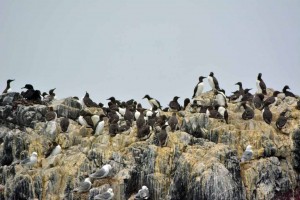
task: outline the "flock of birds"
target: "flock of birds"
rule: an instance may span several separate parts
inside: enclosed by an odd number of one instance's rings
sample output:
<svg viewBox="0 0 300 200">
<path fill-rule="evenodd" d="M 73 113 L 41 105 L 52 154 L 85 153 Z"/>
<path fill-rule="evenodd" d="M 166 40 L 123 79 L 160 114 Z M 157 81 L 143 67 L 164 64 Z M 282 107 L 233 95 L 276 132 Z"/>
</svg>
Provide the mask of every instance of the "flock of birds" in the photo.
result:
<svg viewBox="0 0 300 200">
<path fill-rule="evenodd" d="M 112 137 L 119 133 L 129 130 L 135 125 L 137 129 L 137 138 L 144 140 L 151 136 L 151 131 L 154 131 L 157 144 L 161 147 L 165 146 L 170 131 L 173 132 L 180 129 L 178 116 L 184 116 L 185 111 L 193 113 L 205 113 L 207 117 L 219 119 L 228 124 L 229 123 L 227 108 L 229 102 L 237 104 L 244 109 L 241 118 L 245 120 L 253 119 L 256 108 L 262 112 L 262 116 L 265 122 L 270 125 L 273 120 L 273 115 L 269 108 L 271 106 L 276 106 L 278 98 L 283 99 L 287 97 L 300 98 L 287 90 L 291 89 L 287 85 L 283 87 L 282 91 L 274 91 L 271 96 L 267 96 L 267 88 L 261 73 L 258 74 L 256 82 L 257 90 L 256 94 L 251 94 L 249 89 L 244 89 L 241 82 L 237 82 L 238 90 L 233 92 L 231 96 L 226 96 L 224 90 L 220 88 L 218 81 L 213 72 L 211 72 L 208 77 L 200 76 L 199 81 L 196 85 L 193 92 L 192 101 L 188 98 L 186 98 L 182 107 L 178 102 L 179 97 L 175 96 L 170 102 L 167 108 L 163 108 L 158 100 L 147 95 L 142 98 L 147 99 L 152 109 L 146 109 L 139 103 L 133 99 L 126 101 L 120 101 L 113 97 L 108 98 L 108 103 L 106 107 L 101 103 L 97 103 L 92 100 L 87 91 L 83 98 L 71 97 L 80 103 L 82 108 L 77 121 L 83 126 L 93 129 L 93 135 L 102 135 L 105 126 L 108 126 L 108 132 Z M 35 103 L 48 105 L 49 109 L 45 117 L 47 124 L 55 126 L 57 115 L 50 103 L 55 99 L 54 87 L 48 93 L 35 90 L 31 84 L 27 84 L 22 88 L 27 90 L 20 93 L 24 98 L 15 103 L 20 104 L 30 104 Z M 73 190 L 75 192 L 86 192 L 90 190 L 92 186 L 91 180 L 104 178 L 108 176 L 112 165 L 106 164 L 101 169 L 90 175 Z M 204 90 L 204 79 L 207 78 L 214 95 L 214 100 L 208 105 L 204 105 L 199 99 Z M 288 119 L 287 110 L 284 110 L 275 121 L 276 127 L 280 130 L 284 127 Z M 57 155 L 61 152 L 61 146 L 54 142 L 45 154 L 45 157 Z M 19 163 L 31 167 L 37 162 L 37 153 L 33 152 L 30 157 L 18 162 Z M 136 195 L 134 199 L 149 199 L 149 193 L 147 186 L 143 186 Z M 111 199 L 114 195 L 111 187 L 105 192 L 94 197 L 94 199 Z M 251 160 L 253 152 L 249 144 L 241 158 L 241 162 L 243 162 Z M 60 119 L 60 125 L 62 132 L 67 132 L 69 125 L 69 119 L 65 117 Z M 95 107 L 102 108 L 103 113 L 99 115 L 92 114 L 84 108 Z M 9 79 L 3 94 L 8 93 L 11 88 L 10 84 L 15 80 Z M 169 118 L 163 113 L 168 111 L 173 113 Z M 300 100 L 297 101 L 296 109 L 300 110 Z M 108 118 L 108 120 L 103 119 Z"/>
</svg>

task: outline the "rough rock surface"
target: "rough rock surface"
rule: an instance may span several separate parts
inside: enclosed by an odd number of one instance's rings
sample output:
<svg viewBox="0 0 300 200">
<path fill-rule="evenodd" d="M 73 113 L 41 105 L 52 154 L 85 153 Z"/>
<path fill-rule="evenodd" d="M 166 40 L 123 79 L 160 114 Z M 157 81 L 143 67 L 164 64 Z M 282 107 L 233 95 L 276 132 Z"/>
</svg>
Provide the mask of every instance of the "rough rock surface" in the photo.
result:
<svg viewBox="0 0 300 200">
<path fill-rule="evenodd" d="M 0 184 L 5 188 L 0 191 L 0 199 L 92 199 L 96 195 L 112 186 L 115 195 L 113 199 L 132 199 L 142 185 L 147 185 L 152 200 L 167 199 L 177 200 L 208 199 L 282 199 L 299 195 L 300 151 L 300 112 L 294 108 L 297 101 L 287 98 L 271 108 L 273 119 L 277 119 L 281 111 L 288 108 L 290 113 L 290 117 L 286 126 L 280 131 L 276 128 L 274 120 L 271 125 L 264 123 L 260 110 L 256 110 L 254 119 L 245 121 L 240 118 L 244 109 L 234 104 L 229 103 L 229 125 L 222 120 L 207 118 L 206 114 L 183 112 L 184 117 L 179 120 L 182 125 L 180 130 L 169 133 L 166 147 L 157 147 L 155 135 L 151 130 L 151 136 L 145 140 L 140 141 L 136 136 L 137 130 L 135 125 L 127 131 L 112 137 L 108 134 L 108 126 L 106 122 L 103 134 L 96 136 L 92 135 L 92 129 L 81 126 L 77 121 L 81 107 L 79 103 L 71 98 L 53 102 L 52 105 L 58 116 L 55 124 L 56 130 L 49 134 L 45 120 L 47 105 L 13 105 L 13 101 L 18 100 L 18 94 L 0 95 Z M 88 175 L 94 172 L 105 164 L 112 164 L 112 170 L 108 178 L 93 181 L 92 189 L 86 193 L 76 193 L 71 191 Z M 30 155 L 34 151 L 38 153 L 38 161 L 32 169 L 13 163 Z M 62 146 L 62 153 L 45 159 L 44 155 L 53 139 Z M 252 144 L 254 153 L 252 161 L 240 163 L 240 158 L 248 144 Z M 70 121 L 70 126 L 67 133 L 62 133 L 59 126 L 60 117 L 68 117 Z M 92 113 L 99 114 L 103 111 L 99 108 L 87 109 Z M 212 92 L 203 94 L 202 99 L 212 99 Z M 167 111 L 166 116 L 172 116 Z"/>
</svg>

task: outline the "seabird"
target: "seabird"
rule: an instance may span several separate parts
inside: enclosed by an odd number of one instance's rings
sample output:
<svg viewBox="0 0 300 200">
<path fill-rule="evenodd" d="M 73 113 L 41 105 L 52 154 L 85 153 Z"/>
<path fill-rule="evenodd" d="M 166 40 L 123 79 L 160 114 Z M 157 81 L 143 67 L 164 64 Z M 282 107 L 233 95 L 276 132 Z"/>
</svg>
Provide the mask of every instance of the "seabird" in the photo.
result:
<svg viewBox="0 0 300 200">
<path fill-rule="evenodd" d="M 148 187 L 144 185 L 138 192 L 135 197 L 135 200 L 144 200 L 149 198 L 149 191 Z"/>
<path fill-rule="evenodd" d="M 137 137 L 140 138 L 144 138 L 144 137 L 149 135 L 150 133 L 150 126 L 148 124 L 144 124 L 142 127 L 138 128 L 137 133 Z"/>
<path fill-rule="evenodd" d="M 166 130 L 166 127 L 169 125 L 164 124 L 161 128 L 161 129 L 157 134 L 157 136 L 160 146 L 161 147 L 165 145 L 166 145 L 166 141 L 168 136 L 168 134 Z"/>
<path fill-rule="evenodd" d="M 36 152 L 33 152 L 30 157 L 26 158 L 20 162 L 21 165 L 28 166 L 30 168 L 37 163 L 37 156 L 38 156 Z"/>
<path fill-rule="evenodd" d="M 105 122 L 104 122 L 103 118 L 107 116 L 104 115 L 102 113 L 99 117 L 99 121 L 97 123 L 95 127 L 95 135 L 99 135 L 102 134 L 102 133 L 104 129 Z"/>
<path fill-rule="evenodd" d="M 53 142 L 51 146 L 49 148 L 45 154 L 45 158 L 49 157 L 50 156 L 54 156 L 60 153 L 61 151 L 61 146 L 55 142 Z"/>
<path fill-rule="evenodd" d="M 284 111 L 280 113 L 280 115 L 276 121 L 276 127 L 280 130 L 284 127 L 287 121 L 287 117 L 285 115 L 287 111 Z"/>
<path fill-rule="evenodd" d="M 245 102 L 243 102 L 242 105 L 244 109 L 244 111 L 242 115 L 242 119 L 247 120 L 252 119 L 254 116 L 254 112 L 251 108 L 247 106 Z"/>
<path fill-rule="evenodd" d="M 27 89 L 26 91 L 21 93 L 21 94 L 25 99 L 35 101 L 41 101 L 41 92 L 38 90 L 34 90 L 33 86 L 31 84 L 27 84 L 22 88 L 20 89 Z"/>
<path fill-rule="evenodd" d="M 190 99 L 188 98 L 187 97 L 184 101 L 184 105 L 183 109 L 184 111 L 190 102 Z"/>
<path fill-rule="evenodd" d="M 120 115 L 117 111 L 116 111 L 109 108 L 105 111 L 107 111 L 107 116 L 109 120 L 109 124 L 110 123 L 115 120 L 117 121 L 121 120 L 119 119 L 123 117 L 121 116 Z"/>
<path fill-rule="evenodd" d="M 254 97 L 249 91 L 253 88 L 248 89 L 248 88 L 244 90 L 244 94 L 242 96 L 241 101 L 246 102 L 244 101 L 252 102 Z"/>
<path fill-rule="evenodd" d="M 171 102 L 170 100 L 169 107 L 171 111 L 180 111 L 181 109 L 181 107 L 177 100 L 181 97 L 175 96 Z"/>
<path fill-rule="evenodd" d="M 72 191 L 74 192 L 80 192 L 78 193 L 88 192 L 90 189 L 92 185 L 92 184 L 89 177 L 87 178 L 85 178 L 85 180 L 79 184 L 79 186 Z"/>
<path fill-rule="evenodd" d="M 210 118 L 221 119 L 223 119 L 223 116 L 216 110 L 211 106 L 208 106 L 206 112 L 206 116 Z"/>
<path fill-rule="evenodd" d="M 126 121 L 130 121 L 130 122 L 134 121 L 134 115 L 132 111 L 134 111 L 133 107 L 129 105 L 127 105 L 126 108 L 124 115 L 124 120 Z"/>
<path fill-rule="evenodd" d="M 246 148 L 246 149 L 243 154 L 241 160 L 241 162 L 245 162 L 251 160 L 253 153 L 252 148 L 251 150 L 252 146 L 250 145 L 249 144 Z"/>
<path fill-rule="evenodd" d="M 48 111 L 45 116 L 46 121 L 55 121 L 57 119 L 57 115 L 55 111 L 54 111 L 52 106 L 50 106 L 49 108 L 48 106 Z"/>
<path fill-rule="evenodd" d="M 257 109 L 261 110 L 263 107 L 263 103 L 264 95 L 262 93 L 259 93 L 255 94 L 252 101 L 256 109 Z"/>
<path fill-rule="evenodd" d="M 218 114 L 219 112 L 224 119 L 227 125 L 228 123 L 228 112 L 226 108 L 222 106 L 217 106 L 217 108 Z"/>
<path fill-rule="evenodd" d="M 78 122 L 83 126 L 90 127 L 94 127 L 93 121 L 91 117 L 92 117 L 92 114 L 89 113 L 83 110 L 80 111 L 80 117 L 79 115 Z"/>
<path fill-rule="evenodd" d="M 98 170 L 94 173 L 89 175 L 90 178 L 99 179 L 101 179 L 107 177 L 109 173 L 112 168 L 113 167 L 109 164 L 104 164 L 106 165 L 102 166 L 102 168 Z"/>
<path fill-rule="evenodd" d="M 126 123 L 118 127 L 118 132 L 123 132 L 129 130 L 131 126 L 131 122 L 127 120 L 124 122 Z"/>
<path fill-rule="evenodd" d="M 162 115 L 158 117 L 157 118 L 155 125 L 156 123 L 156 125 L 161 127 L 166 124 L 167 120 L 167 119 L 166 115 Z"/>
<path fill-rule="evenodd" d="M 3 94 L 11 92 L 11 88 L 10 83 L 14 81 L 14 79 L 9 79 L 8 78 L 7 83 L 5 90 L 1 93 Z"/>
<path fill-rule="evenodd" d="M 55 99 L 55 95 L 54 91 L 56 88 L 49 90 L 49 95 L 45 96 L 43 100 L 45 102 L 49 103 Z"/>
<path fill-rule="evenodd" d="M 141 108 L 137 110 L 141 113 L 140 114 L 136 121 L 137 128 L 141 128 L 146 122 L 144 117 L 144 113 L 145 109 Z"/>
<path fill-rule="evenodd" d="M 83 105 L 87 107 L 98 107 L 98 104 L 91 100 L 93 99 L 90 99 L 89 94 L 87 91 L 86 93 L 82 100 Z"/>
<path fill-rule="evenodd" d="M 277 95 L 281 92 L 277 91 L 274 91 L 272 96 L 268 97 L 264 102 L 264 105 L 267 105 L 276 104 L 278 97 L 277 99 Z"/>
<path fill-rule="evenodd" d="M 261 93 L 265 95 L 267 94 L 266 89 L 266 85 L 262 79 L 262 77 L 261 79 L 262 73 L 259 73 L 257 79 L 256 83 L 257 89 L 257 93 Z"/>
<path fill-rule="evenodd" d="M 272 112 L 270 111 L 269 106 L 270 105 L 266 104 L 263 109 L 262 112 L 264 121 L 268 124 L 271 124 L 272 118 Z"/>
<path fill-rule="evenodd" d="M 109 133 L 111 136 L 115 136 L 118 132 L 119 126 L 118 125 L 118 121 L 115 119 L 110 123 L 109 128 Z"/>
<path fill-rule="evenodd" d="M 227 100 L 225 95 L 225 91 L 222 89 L 218 89 L 220 90 L 215 90 L 215 95 L 216 95 L 215 97 L 218 104 L 218 105 L 222 106 L 226 108 L 228 106 L 227 104 Z"/>
<path fill-rule="evenodd" d="M 170 127 L 172 132 L 173 132 L 177 129 L 178 121 L 177 116 L 176 118 L 176 113 L 174 112 L 170 118 L 168 120 L 168 124 Z"/>
<path fill-rule="evenodd" d="M 292 97 L 296 97 L 292 92 L 288 91 L 287 92 L 288 88 L 290 91 L 290 89 L 288 85 L 285 85 L 282 91 L 285 95 L 287 98 L 287 96 Z"/>
<path fill-rule="evenodd" d="M 193 98 L 197 97 L 202 94 L 204 87 L 203 79 L 207 78 L 206 77 L 200 76 L 199 79 L 199 81 L 197 85 L 196 85 L 194 89 L 194 93 L 192 97 Z"/>
<path fill-rule="evenodd" d="M 208 81 L 210 86 L 211 86 L 212 90 L 219 90 L 220 88 L 219 89 L 219 84 L 217 80 L 214 76 L 214 73 L 212 72 L 211 71 L 208 77 Z"/>
<path fill-rule="evenodd" d="M 60 128 L 63 133 L 67 132 L 69 127 L 70 123 L 69 119 L 65 117 L 64 117 L 60 119 Z"/>
<path fill-rule="evenodd" d="M 94 196 L 94 199 L 97 200 L 110 200 L 112 199 L 114 195 L 113 190 L 112 188 L 109 188 L 106 192 L 98 194 L 99 195 Z"/>
<path fill-rule="evenodd" d="M 152 110 L 155 106 L 160 109 L 161 109 L 161 105 L 159 101 L 153 98 L 151 98 L 148 94 L 144 96 L 143 99 L 145 99 L 146 98 L 151 106 L 152 108 Z"/>
</svg>

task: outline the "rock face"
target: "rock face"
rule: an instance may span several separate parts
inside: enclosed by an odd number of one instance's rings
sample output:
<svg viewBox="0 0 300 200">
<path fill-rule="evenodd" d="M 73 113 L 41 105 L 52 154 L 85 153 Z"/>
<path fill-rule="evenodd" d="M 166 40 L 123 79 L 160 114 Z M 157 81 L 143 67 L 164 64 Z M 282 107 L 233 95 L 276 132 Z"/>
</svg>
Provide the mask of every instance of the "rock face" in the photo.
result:
<svg viewBox="0 0 300 200">
<path fill-rule="evenodd" d="M 92 135 L 93 130 L 80 125 L 76 120 L 82 107 L 76 100 L 69 98 L 53 102 L 52 105 L 58 117 L 49 130 L 45 117 L 47 106 L 43 105 L 31 105 L 13 104 L 20 98 L 18 93 L 0 95 L 0 185 L 4 186 L 0 191 L 0 199 L 90 199 L 109 188 L 113 188 L 115 200 L 132 199 L 139 189 L 145 184 L 149 189 L 151 200 L 170 199 L 174 200 L 219 199 L 277 199 L 288 196 L 299 195 L 300 151 L 300 111 L 295 109 L 296 100 L 287 98 L 271 108 L 275 120 L 281 111 L 288 108 L 290 115 L 287 125 L 280 131 L 276 128 L 274 119 L 270 126 L 263 121 L 261 111 L 256 110 L 254 119 L 246 121 L 241 118 L 243 108 L 230 103 L 228 108 L 229 118 L 229 125 L 222 120 L 208 118 L 204 113 L 191 113 L 186 109 L 179 120 L 182 129 L 169 133 L 166 146 L 162 147 L 157 146 L 157 140 L 153 130 L 146 140 L 137 139 L 137 129 L 134 124 L 129 130 L 111 137 L 108 132 L 109 126 L 106 121 L 103 133 L 97 136 Z M 71 191 L 90 174 L 100 168 L 105 164 L 109 164 L 113 167 L 107 179 L 92 180 L 92 189 L 86 193 L 78 193 Z M 38 162 L 31 169 L 16 162 L 29 156 L 34 150 L 38 155 Z M 54 140 L 62 147 L 62 152 L 58 155 L 45 158 L 45 153 Z M 250 162 L 240 163 L 240 159 L 248 143 L 253 146 L 253 158 Z M 62 117 L 70 118 L 70 125 L 67 133 L 63 133 L 58 125 Z M 89 112 L 95 114 L 103 113 L 102 108 L 87 108 Z M 212 92 L 203 94 L 201 98 L 212 99 Z M 169 117 L 173 113 L 161 112 Z"/>
</svg>

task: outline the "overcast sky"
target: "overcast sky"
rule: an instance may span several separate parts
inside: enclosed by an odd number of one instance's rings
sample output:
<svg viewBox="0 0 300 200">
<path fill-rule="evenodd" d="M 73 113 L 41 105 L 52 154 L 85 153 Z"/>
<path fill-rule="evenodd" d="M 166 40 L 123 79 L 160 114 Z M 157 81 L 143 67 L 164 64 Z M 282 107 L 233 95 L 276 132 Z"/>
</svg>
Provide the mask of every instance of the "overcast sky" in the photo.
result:
<svg viewBox="0 0 300 200">
<path fill-rule="evenodd" d="M 180 103 L 187 97 L 191 97 L 199 76 L 207 76 L 212 70 L 219 81 L 220 87 L 225 89 L 227 94 L 237 89 L 236 82 L 241 81 L 246 88 L 253 88 L 252 92 L 256 91 L 255 81 L 259 72 L 263 74 L 263 79 L 268 87 L 280 90 L 287 84 L 295 94 L 300 94 L 300 1 L 283 0 L 245 1 L 236 0 L 222 1 L 160 1 L 123 0 L 115 1 L 76 1 L 72 0 L 30 1 L 0 0 L 0 89 L 4 90 L 7 78 L 17 79 L 12 83 L 13 91 L 19 91 L 27 83 L 31 83 L 37 89 L 44 91 L 55 88 L 58 97 L 78 96 L 82 97 L 87 90 L 94 101 L 107 103 L 106 99 L 113 96 L 121 100 L 135 99 L 145 105 L 149 104 L 141 98 L 147 94 L 160 100 L 164 108 L 175 95 L 181 96 Z M 205 83 L 205 91 L 210 89 L 206 78 Z"/>
</svg>

